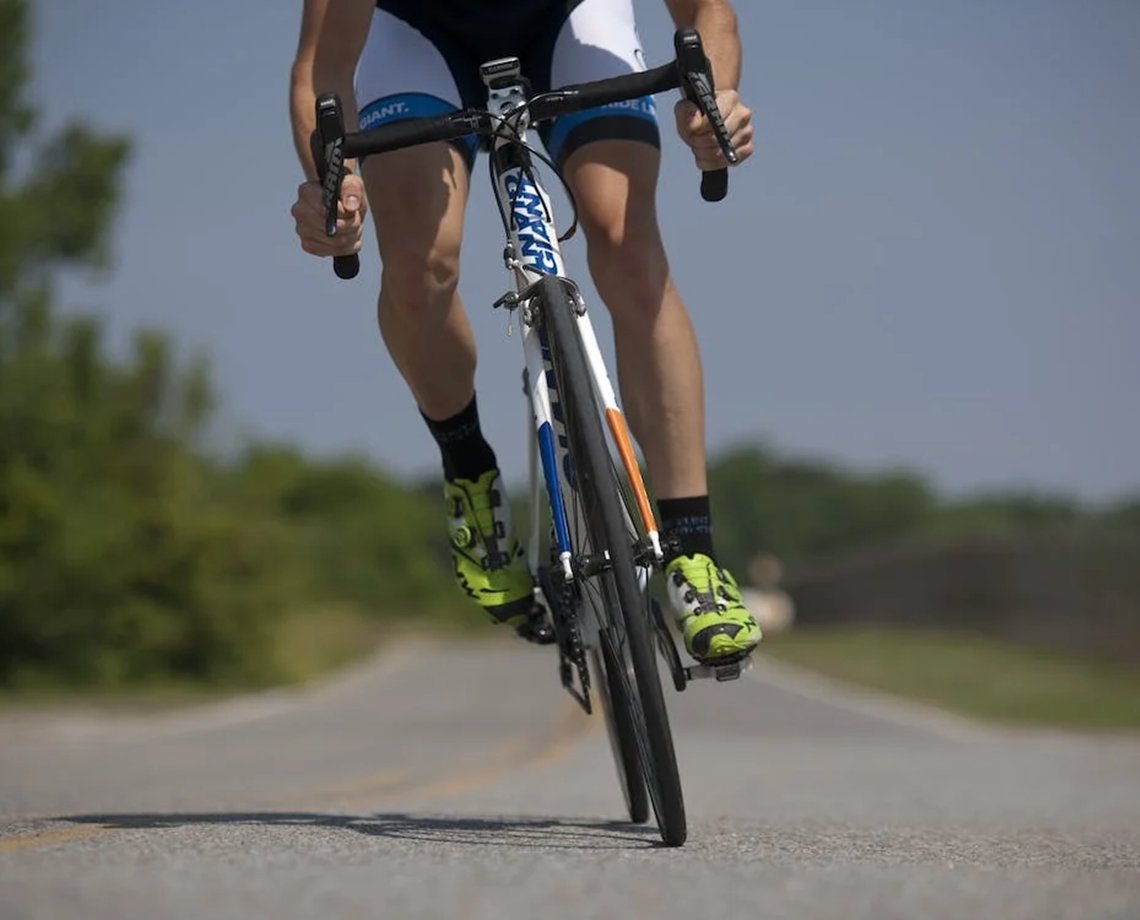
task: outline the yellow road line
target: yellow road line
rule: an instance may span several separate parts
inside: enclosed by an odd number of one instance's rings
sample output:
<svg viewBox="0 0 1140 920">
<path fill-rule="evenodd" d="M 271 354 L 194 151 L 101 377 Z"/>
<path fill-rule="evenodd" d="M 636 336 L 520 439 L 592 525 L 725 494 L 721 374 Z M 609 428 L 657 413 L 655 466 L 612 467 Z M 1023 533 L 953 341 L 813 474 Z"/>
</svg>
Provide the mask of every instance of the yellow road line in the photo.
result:
<svg viewBox="0 0 1140 920">
<path fill-rule="evenodd" d="M 595 719 L 589 719 L 572 700 L 567 700 L 561 718 L 546 737 L 537 739 L 517 738 L 498 746 L 480 767 L 470 768 L 462 773 L 391 789 L 382 798 L 383 802 L 398 799 L 433 799 L 450 797 L 490 785 L 518 770 L 553 764 L 565 757 L 579 740 L 591 732 L 599 722 Z"/>
<path fill-rule="evenodd" d="M 23 850 L 75 841 L 97 835 L 109 829 L 104 824 L 78 827 L 58 828 L 33 834 L 4 839 L 0 839 L 0 854 L 15 852 Z"/>
<path fill-rule="evenodd" d="M 590 720 L 572 700 L 567 699 L 559 719 L 549 731 L 538 737 L 516 736 L 496 746 L 476 764 L 441 776 L 421 778 L 405 783 L 394 783 L 381 790 L 381 795 L 358 795 L 336 801 L 342 808 L 373 807 L 411 799 L 429 799 L 446 798 L 487 786 L 519 769 L 552 764 L 566 755 L 577 741 L 595 727 L 597 720 Z"/>
</svg>

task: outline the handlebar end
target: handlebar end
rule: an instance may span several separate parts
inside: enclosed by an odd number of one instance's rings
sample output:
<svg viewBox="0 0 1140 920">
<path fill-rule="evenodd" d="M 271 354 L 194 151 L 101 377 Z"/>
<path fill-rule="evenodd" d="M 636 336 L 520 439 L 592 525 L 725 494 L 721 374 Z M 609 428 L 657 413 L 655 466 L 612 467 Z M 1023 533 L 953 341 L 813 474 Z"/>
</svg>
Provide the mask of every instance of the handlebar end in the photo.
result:
<svg viewBox="0 0 1140 920">
<path fill-rule="evenodd" d="M 723 168 L 718 170 L 703 172 L 700 187 L 701 197 L 708 202 L 717 202 L 722 200 L 727 196 L 728 182 L 728 170 Z"/>
<path fill-rule="evenodd" d="M 355 254 L 344 256 L 338 256 L 334 257 L 334 271 L 336 276 L 344 280 L 350 280 L 356 277 L 359 271 L 360 266 L 359 257 Z"/>
</svg>

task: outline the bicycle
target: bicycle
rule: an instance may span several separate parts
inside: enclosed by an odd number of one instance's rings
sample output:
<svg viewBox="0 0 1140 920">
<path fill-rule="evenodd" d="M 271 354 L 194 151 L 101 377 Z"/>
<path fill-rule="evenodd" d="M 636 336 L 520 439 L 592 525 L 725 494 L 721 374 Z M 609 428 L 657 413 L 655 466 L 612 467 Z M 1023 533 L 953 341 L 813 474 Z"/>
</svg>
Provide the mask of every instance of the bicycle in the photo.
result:
<svg viewBox="0 0 1140 920">
<path fill-rule="evenodd" d="M 319 96 L 312 144 L 326 210 L 326 233 L 333 236 L 345 159 L 475 134 L 489 146 L 490 175 L 507 238 L 503 261 L 516 285 L 493 304 L 518 318 L 525 359 L 523 384 L 535 433 L 529 452 L 530 518 L 528 561 L 535 578 L 535 614 L 518 632 L 533 642 L 558 645 L 561 684 L 588 714 L 592 712 L 591 687 L 596 685 L 630 821 L 645 824 L 651 803 L 664 843 L 681 846 L 687 835 L 683 795 L 656 655 L 665 659 L 677 691 L 696 678 L 736 679 L 751 662 L 747 654 L 712 665 L 683 666 L 673 637 L 648 587 L 652 572 L 663 568 L 664 548 L 629 435 L 579 288 L 566 276 L 559 245 L 574 231 L 558 236 L 548 196 L 534 168 L 532 154 L 558 172 L 549 159 L 526 143 L 526 131 L 533 123 L 583 109 L 681 88 L 710 120 L 728 163 L 737 160 L 716 105 L 711 71 L 697 31 L 683 28 L 674 35 L 676 60 L 644 72 L 570 86 L 531 96 L 517 57 L 489 61 L 479 68 L 488 92 L 488 107 L 396 122 L 364 132 L 345 133 L 339 99 L 333 93 Z M 702 175 L 701 194 L 708 201 L 722 200 L 728 190 L 726 168 Z M 340 278 L 354 278 L 360 265 L 356 255 L 336 257 L 333 267 Z M 543 508 L 549 512 L 549 561 L 542 563 Z M 603 418 L 620 463 L 616 463 L 603 431 Z"/>
</svg>

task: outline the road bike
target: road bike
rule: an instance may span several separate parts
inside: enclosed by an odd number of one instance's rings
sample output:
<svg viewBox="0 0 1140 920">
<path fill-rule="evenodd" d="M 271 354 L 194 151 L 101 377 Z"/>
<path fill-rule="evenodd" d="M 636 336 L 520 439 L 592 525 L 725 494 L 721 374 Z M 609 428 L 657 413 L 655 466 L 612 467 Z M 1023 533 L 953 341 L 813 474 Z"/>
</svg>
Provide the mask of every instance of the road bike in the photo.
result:
<svg viewBox="0 0 1140 920">
<path fill-rule="evenodd" d="M 588 714 L 593 709 L 591 689 L 596 686 L 630 820 L 645 823 L 652 805 L 662 839 L 668 845 L 681 845 L 688 836 L 682 790 L 657 659 L 662 656 L 677 691 L 694 678 L 735 679 L 750 662 L 747 654 L 711 665 L 683 666 L 673 635 L 649 587 L 651 575 L 663 567 L 665 549 L 626 425 L 578 286 L 565 273 L 557 231 L 549 197 L 534 166 L 536 157 L 557 172 L 553 163 L 527 142 L 527 128 L 545 119 L 679 88 L 708 116 L 729 164 L 737 160 L 715 101 L 711 71 L 697 31 L 683 28 L 675 34 L 676 59 L 651 70 L 532 94 L 516 57 L 496 59 L 479 68 L 488 92 L 487 107 L 400 121 L 366 131 L 346 133 L 339 99 L 333 94 L 319 95 L 312 145 L 326 210 L 326 233 L 333 236 L 345 160 L 425 143 L 478 136 L 488 148 L 491 179 L 507 239 L 503 260 L 515 286 L 494 303 L 517 320 L 525 357 L 523 383 L 535 436 L 530 441 L 530 521 L 527 558 L 535 578 L 535 614 L 518 632 L 530 641 L 557 645 L 561 683 Z M 727 191 L 726 168 L 702 174 L 701 194 L 708 201 L 722 200 Z M 360 265 L 355 254 L 334 259 L 337 276 L 354 278 Z"/>
</svg>

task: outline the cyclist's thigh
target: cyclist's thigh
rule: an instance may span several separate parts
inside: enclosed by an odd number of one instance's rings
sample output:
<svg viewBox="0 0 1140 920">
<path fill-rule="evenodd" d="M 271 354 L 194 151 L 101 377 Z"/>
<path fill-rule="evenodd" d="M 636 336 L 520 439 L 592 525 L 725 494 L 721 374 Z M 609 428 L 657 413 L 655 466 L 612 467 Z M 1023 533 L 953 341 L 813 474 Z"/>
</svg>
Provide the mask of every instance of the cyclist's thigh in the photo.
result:
<svg viewBox="0 0 1140 920">
<path fill-rule="evenodd" d="M 645 62 L 636 29 L 631 0 L 583 0 L 562 16 L 552 45 L 541 60 L 532 64 L 541 89 L 555 88 L 566 84 L 586 82 L 645 70 Z M 655 103 L 651 95 L 594 108 L 562 117 L 541 129 L 542 138 L 551 156 L 561 165 L 580 147 L 598 140 L 624 140 L 657 149 L 660 145 Z"/>
<path fill-rule="evenodd" d="M 648 243 L 659 245 L 655 196 L 660 157 L 656 149 L 645 144 L 619 139 L 600 139 L 578 148 L 566 160 L 562 173 L 574 195 L 582 225 L 590 244 L 607 242 L 615 246 Z"/>
<path fill-rule="evenodd" d="M 475 149 L 474 142 L 465 140 L 452 143 L 435 143 L 367 157 L 361 166 L 382 256 L 408 252 L 457 254 L 462 234 L 463 212 L 467 197 L 468 173 Z M 465 105 L 447 58 L 455 54 L 444 35 L 434 32 L 429 16 L 417 16 L 417 5 L 392 4 L 401 14 L 378 8 L 356 71 L 355 88 L 361 130 L 400 120 L 455 111 Z"/>
<path fill-rule="evenodd" d="M 621 234 L 636 227 L 655 230 L 654 195 L 658 173 L 660 140 L 654 99 L 650 96 L 594 108 L 562 117 L 543 131 L 543 139 L 552 157 L 560 164 L 577 200 L 587 234 L 596 231 Z M 584 0 L 572 9 L 558 30 L 550 55 L 549 72 L 539 71 L 551 87 L 590 81 L 645 70 L 645 62 L 636 29 L 631 0 Z"/>
</svg>

